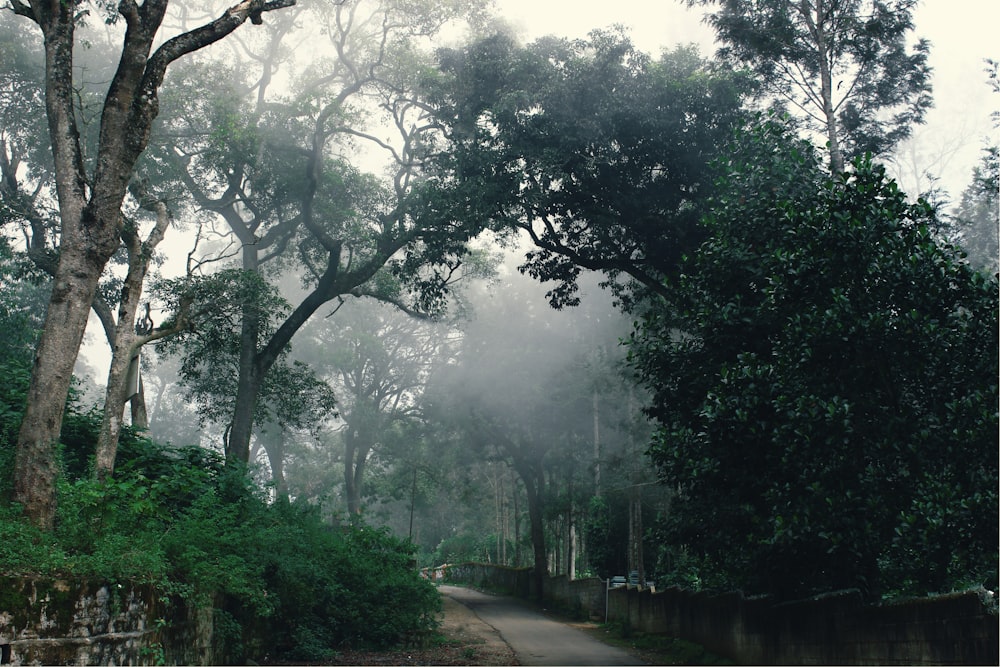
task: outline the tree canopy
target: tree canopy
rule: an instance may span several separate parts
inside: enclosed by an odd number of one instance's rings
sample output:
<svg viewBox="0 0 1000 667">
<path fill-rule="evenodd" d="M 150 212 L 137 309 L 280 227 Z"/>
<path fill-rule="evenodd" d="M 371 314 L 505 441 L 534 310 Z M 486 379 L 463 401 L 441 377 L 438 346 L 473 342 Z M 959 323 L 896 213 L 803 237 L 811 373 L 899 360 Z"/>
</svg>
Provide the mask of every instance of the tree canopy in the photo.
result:
<svg viewBox="0 0 1000 667">
<path fill-rule="evenodd" d="M 878 165 L 859 158 L 845 176 L 826 176 L 811 145 L 790 139 L 780 127 L 767 122 L 731 147 L 705 226 L 709 238 L 684 265 L 665 309 L 655 305 L 647 312 L 632 344 L 633 362 L 654 394 L 648 411 L 660 426 L 649 453 L 667 479 L 681 488 L 667 534 L 704 558 L 704 573 L 718 578 L 712 583 L 791 595 L 855 586 L 876 597 L 884 593 L 939 591 L 988 574 L 996 552 L 997 402 L 997 283 L 965 265 L 956 249 L 936 242 L 931 233 L 935 213 L 924 201 L 912 205 Z"/>
<path fill-rule="evenodd" d="M 711 186 L 708 162 L 742 118 L 741 102 L 746 83 L 731 73 L 714 68 L 689 48 L 680 47 L 656 60 L 640 52 L 622 34 L 597 32 L 588 40 L 571 41 L 548 38 L 522 48 L 502 34 L 480 41 L 461 51 L 445 51 L 440 57 L 443 69 L 452 76 L 442 113 L 456 145 L 443 159 L 447 173 L 455 175 L 453 193 L 445 202 L 463 215 L 489 217 L 497 228 L 520 230 L 534 244 L 521 268 L 536 278 L 557 281 L 548 296 L 556 307 L 576 304 L 575 279 L 583 268 L 604 272 L 610 287 L 621 277 L 652 291 L 662 291 L 662 278 L 672 273 L 680 257 L 698 244 L 699 203 Z"/>
<path fill-rule="evenodd" d="M 884 155 L 910 134 L 932 104 L 928 58 L 930 43 L 921 39 L 911 46 L 908 42 L 916 0 L 687 0 L 687 4 L 719 8 L 708 19 L 723 45 L 719 53 L 724 59 L 747 66 L 758 76 L 763 93 L 800 116 L 807 128 L 817 131 L 828 143 L 832 170 L 840 173 L 853 158 L 866 154 Z"/>
</svg>

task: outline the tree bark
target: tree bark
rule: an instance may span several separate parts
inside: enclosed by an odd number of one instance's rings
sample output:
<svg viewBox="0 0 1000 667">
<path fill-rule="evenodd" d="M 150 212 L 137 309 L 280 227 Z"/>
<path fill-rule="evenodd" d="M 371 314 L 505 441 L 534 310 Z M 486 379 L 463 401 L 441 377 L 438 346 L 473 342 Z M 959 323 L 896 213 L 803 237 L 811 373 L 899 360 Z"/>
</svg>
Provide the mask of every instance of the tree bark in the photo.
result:
<svg viewBox="0 0 1000 667">
<path fill-rule="evenodd" d="M 800 10 L 816 44 L 820 73 L 820 94 L 827 138 L 829 144 L 831 173 L 842 174 L 845 169 L 844 158 L 839 142 L 839 133 L 837 125 L 836 111 L 833 104 L 833 67 L 831 51 L 830 38 L 826 31 L 828 8 L 823 0 L 818 0 L 815 5 L 815 16 L 810 15 L 808 3 L 802 3 Z"/>
<path fill-rule="evenodd" d="M 112 477 L 123 418 L 125 403 L 134 397 L 127 396 L 127 377 L 131 363 L 152 331 L 153 323 L 133 326 L 136 321 L 143 287 L 153 252 L 165 236 L 171 217 L 163 201 L 148 202 L 142 200 L 149 195 L 135 190 L 142 205 L 155 211 L 157 216 L 156 222 L 145 241 L 141 240 L 137 230 L 131 226 L 124 227 L 121 237 L 126 247 L 128 258 L 128 271 L 122 288 L 117 322 L 112 345 L 113 353 L 108 375 L 103 417 L 95 455 L 95 477 L 103 483 Z M 174 327 L 170 333 L 180 332 L 180 328 Z"/>
<path fill-rule="evenodd" d="M 362 511 L 361 500 L 361 494 L 364 476 L 367 465 L 367 459 L 372 449 L 371 437 L 349 426 L 345 439 L 345 493 L 349 515 L 353 517 L 360 516 Z"/>
<path fill-rule="evenodd" d="M 140 373 L 139 382 L 138 393 L 130 399 L 131 417 L 131 421 L 133 428 L 145 430 L 149 430 L 149 418 L 145 399 L 144 384 Z"/>
<path fill-rule="evenodd" d="M 601 496 L 601 453 L 600 430 L 600 403 L 598 390 L 594 388 L 592 398 L 593 428 L 594 485 L 594 494 L 597 498 Z"/>
<path fill-rule="evenodd" d="M 103 264 L 100 257 L 87 254 L 85 248 L 65 248 L 60 257 L 60 269 L 49 304 L 41 337 L 36 351 L 25 411 L 19 434 L 14 467 L 14 500 L 22 505 L 26 517 L 34 524 L 44 529 L 52 529 L 56 510 L 55 483 L 57 473 L 56 444 L 59 439 L 64 411 L 74 366 Z"/>
</svg>

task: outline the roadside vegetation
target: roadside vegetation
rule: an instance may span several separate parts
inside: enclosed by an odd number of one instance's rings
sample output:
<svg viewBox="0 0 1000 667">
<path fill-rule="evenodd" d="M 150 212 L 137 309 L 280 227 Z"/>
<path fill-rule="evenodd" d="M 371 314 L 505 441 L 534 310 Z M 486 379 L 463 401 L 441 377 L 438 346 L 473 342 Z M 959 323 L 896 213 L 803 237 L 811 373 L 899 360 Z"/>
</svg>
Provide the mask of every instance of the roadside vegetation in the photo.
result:
<svg viewBox="0 0 1000 667">
<path fill-rule="evenodd" d="M 414 547 L 382 530 L 358 524 L 331 525 L 314 506 L 282 500 L 273 503 L 244 470 L 226 465 L 220 456 L 199 447 L 168 447 L 124 429 L 114 479 L 99 483 L 89 474 L 93 448 L 101 420 L 101 414 L 72 399 L 64 424 L 60 454 L 59 505 L 53 531 L 40 530 L 24 520 L 17 506 L 7 503 L 12 484 L 10 465 L 0 465 L 0 574 L 151 583 L 164 595 L 184 603 L 215 608 L 218 655 L 232 664 L 331 660 L 340 650 L 383 647 L 433 637 L 440 600 L 435 588 L 414 571 Z M 20 419 L 28 376 L 24 357 L 0 356 L 0 462 L 8 463 L 13 453 L 11 436 Z M 262 654 L 251 640 L 254 629 L 266 626 L 267 652 Z"/>
</svg>

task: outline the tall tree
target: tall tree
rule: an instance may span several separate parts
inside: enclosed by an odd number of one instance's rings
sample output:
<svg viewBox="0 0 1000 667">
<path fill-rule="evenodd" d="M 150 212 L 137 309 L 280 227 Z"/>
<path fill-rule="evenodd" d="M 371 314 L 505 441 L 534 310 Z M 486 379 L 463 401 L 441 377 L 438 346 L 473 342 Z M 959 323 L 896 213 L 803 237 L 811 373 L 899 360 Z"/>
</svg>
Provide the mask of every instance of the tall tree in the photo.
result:
<svg viewBox="0 0 1000 667">
<path fill-rule="evenodd" d="M 623 34 L 597 32 L 588 40 L 571 41 L 547 38 L 523 48 L 502 34 L 461 49 L 441 53 L 442 68 L 451 75 L 442 86 L 442 121 L 448 124 L 457 145 L 443 160 L 454 192 L 449 204 L 494 221 L 496 227 L 520 229 L 534 245 L 521 269 L 540 279 L 556 281 L 549 295 L 554 306 L 576 304 L 575 279 L 584 268 L 605 273 L 608 285 L 624 297 L 631 286 L 662 293 L 664 276 L 672 273 L 683 254 L 698 245 L 698 204 L 712 186 L 707 164 L 741 119 L 741 101 L 747 82 L 704 61 L 691 48 L 679 48 L 655 60 L 637 50 Z"/>
<path fill-rule="evenodd" d="M 974 168 L 971 182 L 963 192 L 959 204 L 953 215 L 959 243 L 968 254 L 970 263 L 975 267 L 990 274 L 997 274 L 1000 261 L 1000 186 L 1000 146 L 995 145 L 985 149 L 979 165 Z"/>
<path fill-rule="evenodd" d="M 331 58 L 316 58 L 301 70 L 292 95 L 277 94 L 271 81 L 290 56 L 280 43 L 292 23 L 278 27 L 260 44 L 241 44 L 243 54 L 218 82 L 222 94 L 206 100 L 197 88 L 194 103 L 208 113 L 188 115 L 165 130 L 170 156 L 177 164 L 188 192 L 201 207 L 217 215 L 236 239 L 238 260 L 244 270 L 261 274 L 295 265 L 304 272 L 307 291 L 270 335 L 264 336 L 258 310 L 250 303 L 240 318 L 238 384 L 225 447 L 230 460 L 245 462 L 249 456 L 256 401 L 269 369 L 305 322 L 322 306 L 342 295 L 371 295 L 413 310 L 429 311 L 442 306 L 447 288 L 466 252 L 465 244 L 483 225 L 476 218 L 442 218 L 422 198 L 421 171 L 428 154 L 440 147 L 440 135 L 419 95 L 424 42 L 477 3 L 426 2 L 411 5 L 371 0 L 366 2 L 310 5 L 309 24 L 317 28 L 314 38 L 328 40 Z M 358 164 L 373 157 L 386 166 L 381 173 L 369 173 Z"/>
<path fill-rule="evenodd" d="M 597 322 L 603 300 L 599 299 L 592 320 L 583 325 L 580 311 L 556 312 L 548 308 L 530 279 L 515 274 L 503 279 L 496 289 L 476 299 L 475 315 L 463 327 L 464 333 L 457 362 L 439 369 L 428 392 L 427 411 L 429 420 L 459 434 L 458 439 L 484 457 L 507 463 L 523 485 L 533 562 L 533 588 L 539 593 L 554 562 L 548 557 L 553 534 L 547 527 L 569 527 L 583 502 L 579 492 L 590 489 L 588 469 L 592 453 L 590 414 L 592 395 L 586 365 L 579 362 L 583 351 L 595 337 L 595 330 L 605 328 Z"/>
<path fill-rule="evenodd" d="M 848 161 L 867 152 L 881 156 L 910 135 L 914 124 L 921 122 L 932 101 L 928 56 L 930 44 L 921 39 L 911 48 L 907 42 L 913 27 L 911 13 L 919 0 L 685 0 L 689 6 L 719 6 L 708 18 L 723 45 L 719 56 L 749 67 L 759 78 L 763 91 L 771 98 L 795 110 L 807 127 L 820 133 L 829 144 L 831 171 L 843 172 Z"/>
<path fill-rule="evenodd" d="M 151 125 L 158 112 L 158 93 L 168 66 L 181 57 L 223 39 L 250 18 L 258 24 L 263 13 L 293 5 L 295 0 L 245 0 L 228 9 L 222 16 L 198 28 L 173 37 L 152 49 L 168 6 L 167 0 L 118 3 L 117 12 L 109 12 L 109 19 L 122 18 L 126 26 L 117 67 L 101 112 L 100 137 L 91 173 L 82 150 L 75 106 L 73 51 L 76 41 L 75 29 L 89 3 L 9 0 L 6 9 L 34 23 L 42 34 L 45 47 L 45 103 L 59 205 L 60 245 L 59 261 L 44 326 L 35 357 L 25 414 L 19 435 L 15 467 L 15 500 L 23 505 L 26 516 L 40 527 L 51 528 L 55 512 L 55 451 L 72 372 L 98 282 L 108 260 L 118 248 L 122 222 L 121 207 L 135 163 L 147 146 Z"/>
<path fill-rule="evenodd" d="M 354 516 L 361 515 L 363 485 L 370 460 L 405 424 L 419 418 L 419 400 L 428 374 L 441 357 L 444 338 L 439 334 L 437 325 L 412 317 L 388 304 L 351 300 L 333 315 L 304 332 L 304 343 L 298 356 L 308 360 L 317 373 L 327 378 L 338 394 L 338 415 L 345 425 L 341 432 L 344 443 L 344 491 L 348 514 Z"/>
<path fill-rule="evenodd" d="M 1000 183 L 1000 147 L 995 140 L 984 148 L 980 163 L 974 168 L 971 182 L 963 193 L 954 217 L 960 244 L 969 253 L 970 262 L 976 267 L 993 274 L 997 274 L 1000 257 Z M 1000 94 L 1000 62 L 987 58 L 985 68 L 990 86 L 994 94 Z M 993 111 L 992 116 L 994 128 L 1000 128 L 1000 111 Z"/>
<path fill-rule="evenodd" d="M 807 143 L 790 140 L 782 127 L 764 124 L 733 145 L 719 185 L 723 188 L 706 222 L 712 237 L 689 260 L 666 312 L 658 303 L 645 315 L 632 358 L 654 394 L 648 411 L 660 424 L 650 453 L 665 476 L 679 484 L 666 540 L 685 545 L 703 560 L 700 573 L 705 584 L 791 597 L 856 586 L 874 600 L 887 593 L 924 594 L 976 581 L 992 585 L 997 559 L 997 395 L 997 283 L 962 262 L 957 250 L 934 241 L 934 210 L 925 202 L 911 204 L 880 167 L 859 159 L 846 175 L 825 174 L 817 152 Z"/>
<path fill-rule="evenodd" d="M 56 188 L 51 153 L 45 146 L 43 53 L 33 45 L 32 35 L 14 35 L 14 16 L 3 14 L 0 18 L 0 48 L 4 53 L 5 66 L 0 91 L 4 118 L 0 141 L 0 199 L 7 214 L 4 222 L 16 222 L 21 228 L 28 257 L 43 271 L 53 278 L 57 272 L 60 241 L 58 220 L 53 194 Z M 113 257 L 91 305 L 103 328 L 112 352 L 104 410 L 104 420 L 97 448 L 96 473 L 103 478 L 111 473 L 125 400 L 132 402 L 133 424 L 145 427 L 145 406 L 141 389 L 128 398 L 125 394 L 126 376 L 137 347 L 150 339 L 138 338 L 133 326 L 147 272 L 155 258 L 154 253 L 172 218 L 165 199 L 152 196 L 150 184 L 136 176 L 129 183 L 129 194 L 122 207 L 121 235 L 124 252 Z M 91 154 L 97 145 L 96 128 L 87 120 L 100 105 L 100 87 L 87 83 L 77 91 L 77 109 L 82 120 L 81 137 L 85 154 Z M 106 59 L 108 51 L 103 41 L 91 39 L 92 30 L 85 37 L 88 47 L 77 61 L 95 82 L 110 79 L 113 71 Z M 154 213 L 155 220 L 144 233 L 144 209 Z M 119 264 L 125 264 L 123 277 Z"/>
<path fill-rule="evenodd" d="M 202 426 L 224 424 L 231 418 L 238 391 L 240 354 L 241 348 L 238 324 L 250 305 L 258 311 L 253 314 L 263 336 L 271 335 L 291 308 L 274 287 L 256 273 L 237 269 L 225 269 L 201 278 L 184 277 L 170 282 L 181 285 L 164 287 L 165 294 L 175 294 L 180 301 L 189 301 L 201 311 L 194 326 L 186 328 L 175 337 L 162 339 L 157 350 L 168 356 L 182 357 L 179 370 L 180 380 L 188 396 L 197 406 Z M 305 364 L 289 359 L 290 347 L 285 347 L 272 365 L 264 383 L 258 388 L 253 419 L 261 428 L 268 428 L 269 442 L 274 429 L 301 428 L 326 418 L 333 411 L 334 401 L 330 388 Z"/>
</svg>

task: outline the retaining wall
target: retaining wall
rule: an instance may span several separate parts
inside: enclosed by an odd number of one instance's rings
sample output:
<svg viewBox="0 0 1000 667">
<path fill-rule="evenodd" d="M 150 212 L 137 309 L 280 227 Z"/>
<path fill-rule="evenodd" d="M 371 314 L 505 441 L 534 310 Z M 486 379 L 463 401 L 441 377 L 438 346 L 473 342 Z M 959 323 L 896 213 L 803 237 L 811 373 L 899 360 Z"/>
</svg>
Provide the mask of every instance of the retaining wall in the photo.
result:
<svg viewBox="0 0 1000 667">
<path fill-rule="evenodd" d="M 865 605 L 858 590 L 843 591 L 800 601 L 777 603 L 767 598 L 747 598 L 741 592 L 713 595 L 671 588 L 658 593 L 630 586 L 605 591 L 605 583 L 598 579 L 569 581 L 563 576 L 548 579 L 544 597 L 596 617 L 624 623 L 635 630 L 662 634 L 697 642 L 711 651 L 743 664 L 1000 664 L 1000 642 L 996 601 L 983 590 L 876 605 Z M 495 581 L 527 580 L 530 570 L 517 570 L 485 564 L 466 563 L 445 567 L 441 575 L 445 581 L 462 582 L 496 590 Z M 503 590 L 517 590 L 506 585 Z"/>
<path fill-rule="evenodd" d="M 185 606 L 172 604 L 149 586 L 85 581 L 45 580 L 0 576 L 0 664 L 24 665 L 33 664 L 115 665 L 172 664 L 212 664 L 212 610 L 190 611 Z"/>
</svg>

